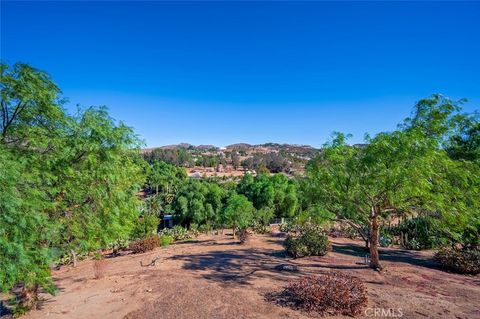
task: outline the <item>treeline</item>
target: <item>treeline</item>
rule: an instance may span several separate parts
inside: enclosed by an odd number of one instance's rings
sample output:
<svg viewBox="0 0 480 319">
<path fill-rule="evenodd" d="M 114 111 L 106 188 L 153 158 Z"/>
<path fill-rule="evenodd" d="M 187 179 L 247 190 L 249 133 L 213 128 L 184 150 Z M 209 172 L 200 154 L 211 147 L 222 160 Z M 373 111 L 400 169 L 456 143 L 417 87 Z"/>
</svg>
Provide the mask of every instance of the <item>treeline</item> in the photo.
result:
<svg viewBox="0 0 480 319">
<path fill-rule="evenodd" d="M 189 228 L 194 225 L 208 231 L 209 230 L 237 226 L 234 221 L 239 218 L 245 221 L 247 226 L 266 226 L 272 218 L 293 217 L 299 207 L 298 190 L 298 181 L 289 179 L 283 174 L 274 175 L 260 174 L 255 177 L 246 173 L 239 183 L 217 179 L 206 179 L 200 180 L 187 178 L 184 170 L 173 165 L 162 162 L 153 162 L 147 179 L 148 191 L 151 195 L 146 202 L 149 206 L 143 211 L 148 215 L 173 214 L 176 223 Z M 233 210 L 232 205 L 240 207 Z"/>
</svg>

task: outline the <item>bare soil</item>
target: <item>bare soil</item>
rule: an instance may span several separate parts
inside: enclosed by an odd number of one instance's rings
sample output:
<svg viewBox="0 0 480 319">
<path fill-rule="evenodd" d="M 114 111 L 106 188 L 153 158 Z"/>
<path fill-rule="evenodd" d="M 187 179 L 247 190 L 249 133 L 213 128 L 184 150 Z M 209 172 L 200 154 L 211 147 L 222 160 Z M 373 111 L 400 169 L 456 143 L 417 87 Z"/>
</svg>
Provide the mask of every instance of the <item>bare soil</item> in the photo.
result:
<svg viewBox="0 0 480 319">
<path fill-rule="evenodd" d="M 231 232 L 223 235 L 203 235 L 189 242 L 179 243 L 144 254 L 128 255 L 107 259 L 104 278 L 94 280 L 93 261 L 82 261 L 76 268 L 64 267 L 53 274 L 60 291 L 56 296 L 42 295 L 44 301 L 40 309 L 29 312 L 24 318 L 165 318 L 311 318 L 319 315 L 294 310 L 267 301 L 266 296 L 270 293 L 282 290 L 290 279 L 305 275 L 326 273 L 333 270 L 347 273 L 361 278 L 367 286 L 369 299 L 367 311 L 359 317 L 374 317 L 375 308 L 385 310 L 384 315 L 408 318 L 480 318 L 480 276 L 465 276 L 443 272 L 431 259 L 431 252 L 415 252 L 398 249 L 382 249 L 381 256 L 386 270 L 380 273 L 370 269 L 364 264 L 363 242 L 333 238 L 333 251 L 326 256 L 297 259 L 285 258 L 281 244 L 283 239 L 279 233 L 253 236 L 248 243 L 241 245 L 232 239 Z M 281 271 L 279 265 L 297 265 L 299 272 Z M 145 265 L 160 255 L 154 266 L 142 267 L 140 261 Z M 382 317 L 378 309 L 377 318 Z"/>
</svg>

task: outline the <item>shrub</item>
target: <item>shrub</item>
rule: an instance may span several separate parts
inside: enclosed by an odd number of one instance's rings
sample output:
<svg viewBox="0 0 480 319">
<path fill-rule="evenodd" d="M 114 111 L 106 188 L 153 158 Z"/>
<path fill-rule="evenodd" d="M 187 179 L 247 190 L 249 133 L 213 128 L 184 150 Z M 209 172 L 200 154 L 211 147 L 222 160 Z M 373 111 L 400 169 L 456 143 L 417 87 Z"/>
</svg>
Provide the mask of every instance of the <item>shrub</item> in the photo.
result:
<svg viewBox="0 0 480 319">
<path fill-rule="evenodd" d="M 160 236 L 160 245 L 163 247 L 165 247 L 173 243 L 174 241 L 174 240 L 171 236 L 163 235 L 164 236 Z"/>
<path fill-rule="evenodd" d="M 281 232 L 290 233 L 297 232 L 298 230 L 298 225 L 292 222 L 285 222 L 279 225 L 279 229 Z"/>
<path fill-rule="evenodd" d="M 124 239 L 117 239 L 107 245 L 107 249 L 112 249 L 113 254 L 118 254 L 119 251 L 124 250 L 128 248 L 130 242 L 128 240 Z"/>
<path fill-rule="evenodd" d="M 195 238 L 199 236 L 200 234 L 199 226 L 196 224 L 191 224 L 190 227 L 189 233 Z"/>
<path fill-rule="evenodd" d="M 159 232 L 159 235 L 163 236 L 164 235 L 172 237 L 175 241 L 179 241 L 189 239 L 190 237 L 186 228 L 184 228 L 178 225 L 177 225 L 170 229 L 164 229 Z"/>
<path fill-rule="evenodd" d="M 341 237 L 344 238 L 356 239 L 360 236 L 357 230 L 354 228 L 348 225 L 340 224 L 334 224 L 328 231 L 328 235 L 335 238 Z"/>
<path fill-rule="evenodd" d="M 266 225 L 258 224 L 255 223 L 253 226 L 253 230 L 255 233 L 262 234 L 266 234 L 271 232 L 271 230 L 270 226 Z"/>
<path fill-rule="evenodd" d="M 296 308 L 308 311 L 314 311 L 323 314 L 335 315 L 339 314 L 353 316 L 360 314 L 362 308 L 366 306 L 367 302 L 367 293 L 364 284 L 357 278 L 337 272 L 332 272 L 325 275 L 304 277 L 291 282 L 283 292 L 282 295 L 290 304 Z"/>
<path fill-rule="evenodd" d="M 322 256 L 326 255 L 329 250 L 331 250 L 331 246 L 326 235 L 320 230 L 316 229 L 310 229 L 306 230 L 303 230 L 298 237 L 291 236 L 291 235 L 286 238 L 284 242 L 284 246 L 288 255 L 292 256 L 295 258 L 307 256 Z"/>
<path fill-rule="evenodd" d="M 480 273 L 480 250 L 477 248 L 464 249 L 448 248 L 443 248 L 436 253 L 434 257 L 436 261 L 440 263 L 443 267 L 449 270 L 462 274 L 470 274 L 475 275 Z"/>
<path fill-rule="evenodd" d="M 93 267 L 94 277 L 95 279 L 99 279 L 104 277 L 107 264 L 105 259 L 96 259 L 95 261 L 94 259 Z"/>
<path fill-rule="evenodd" d="M 398 226 L 392 227 L 386 230 L 389 234 L 396 236 L 400 239 L 400 243 L 404 248 L 414 250 L 430 249 L 441 246 L 441 245 L 446 243 L 445 239 L 439 231 L 435 224 L 435 218 L 430 216 L 419 216 L 401 222 Z"/>
<path fill-rule="evenodd" d="M 211 225 L 203 224 L 199 226 L 199 232 L 202 233 L 207 233 L 211 231 L 212 229 Z"/>
<path fill-rule="evenodd" d="M 159 237 L 157 236 L 153 236 L 135 241 L 130 244 L 129 249 L 134 253 L 142 253 L 153 250 L 155 248 L 159 246 L 160 242 Z"/>
<path fill-rule="evenodd" d="M 135 239 L 139 239 L 144 238 L 148 236 L 150 236 L 156 233 L 158 224 L 159 224 L 160 220 L 158 216 L 149 214 L 145 214 L 145 215 L 139 217 L 135 224 L 133 229 L 132 232 L 131 238 Z"/>
</svg>

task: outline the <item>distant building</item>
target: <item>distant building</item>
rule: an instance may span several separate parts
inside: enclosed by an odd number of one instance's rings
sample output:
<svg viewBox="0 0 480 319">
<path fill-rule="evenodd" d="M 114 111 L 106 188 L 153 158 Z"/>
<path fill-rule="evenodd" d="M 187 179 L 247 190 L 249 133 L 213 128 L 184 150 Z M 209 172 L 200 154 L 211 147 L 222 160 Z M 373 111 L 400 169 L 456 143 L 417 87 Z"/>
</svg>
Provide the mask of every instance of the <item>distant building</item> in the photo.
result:
<svg viewBox="0 0 480 319">
<path fill-rule="evenodd" d="M 163 229 L 167 229 L 173 228 L 173 215 L 164 215 L 161 217 L 161 221 L 157 228 L 157 232 L 158 232 Z"/>
</svg>

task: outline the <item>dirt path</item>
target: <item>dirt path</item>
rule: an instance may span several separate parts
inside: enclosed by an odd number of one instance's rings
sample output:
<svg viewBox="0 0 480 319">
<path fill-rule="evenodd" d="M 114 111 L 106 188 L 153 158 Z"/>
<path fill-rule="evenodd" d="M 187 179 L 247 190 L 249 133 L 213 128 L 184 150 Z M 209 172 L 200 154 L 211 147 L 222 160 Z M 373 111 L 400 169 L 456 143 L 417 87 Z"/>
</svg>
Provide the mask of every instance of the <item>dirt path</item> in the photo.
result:
<svg viewBox="0 0 480 319">
<path fill-rule="evenodd" d="M 405 318 L 480 318 L 480 278 L 450 274 L 437 269 L 430 261 L 430 254 L 393 249 L 384 249 L 381 256 L 388 271 L 381 274 L 368 269 L 363 263 L 362 243 L 333 238 L 333 252 L 325 257 L 316 257 L 293 260 L 284 257 L 281 243 L 283 239 L 277 236 L 254 236 L 247 245 L 239 245 L 226 235 L 202 236 L 191 242 L 177 244 L 140 255 L 127 255 L 107 260 L 106 277 L 97 280 L 93 279 L 92 261 L 81 262 L 77 268 L 66 267 L 53 273 L 61 292 L 54 297 L 46 296 L 42 309 L 30 312 L 25 318 L 186 318 L 312 318 L 311 314 L 303 313 L 269 303 L 264 299 L 267 293 L 280 290 L 289 279 L 307 274 L 316 274 L 337 270 L 357 276 L 367 284 L 370 312 L 366 312 L 362 317 L 373 317 L 374 308 L 390 309 L 398 316 L 400 310 Z M 280 271 L 274 267 L 282 264 L 293 264 L 299 267 L 299 273 Z M 162 257 L 154 267 L 141 267 L 140 260 L 145 264 L 158 256 Z"/>
</svg>

